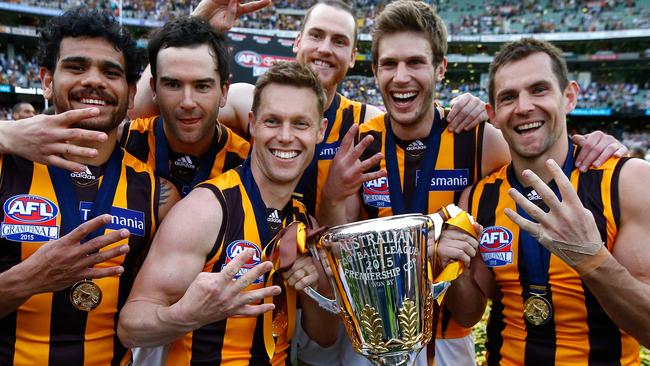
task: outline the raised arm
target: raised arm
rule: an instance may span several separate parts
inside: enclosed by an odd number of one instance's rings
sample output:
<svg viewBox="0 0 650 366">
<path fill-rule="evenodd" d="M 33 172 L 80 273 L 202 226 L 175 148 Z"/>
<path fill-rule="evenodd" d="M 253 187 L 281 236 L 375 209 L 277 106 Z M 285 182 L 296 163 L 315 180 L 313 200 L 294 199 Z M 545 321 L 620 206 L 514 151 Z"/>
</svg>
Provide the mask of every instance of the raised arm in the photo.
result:
<svg viewBox="0 0 650 366">
<path fill-rule="evenodd" d="M 280 290 L 277 286 L 250 291 L 243 293 L 244 289 L 257 278 L 270 269 L 271 264 L 267 262 L 260 264 L 235 281 L 232 280 L 243 264 L 251 258 L 252 253 L 243 252 L 226 266 L 223 271 L 214 273 L 202 272 L 208 254 L 212 248 L 223 223 L 222 207 L 212 191 L 204 188 L 197 188 L 173 207 L 158 230 L 144 264 L 137 277 L 130 295 L 120 314 L 118 334 L 123 344 L 129 347 L 141 346 L 146 347 L 166 344 L 204 325 L 235 315 L 254 316 L 273 309 L 273 304 L 249 305 L 269 296 L 279 294 Z"/>
<path fill-rule="evenodd" d="M 65 154 L 74 158 L 91 158 L 97 156 L 97 150 L 68 143 L 72 140 L 82 144 L 87 143 L 99 143 L 107 141 L 108 137 L 105 133 L 77 128 L 70 128 L 75 124 L 87 118 L 95 117 L 100 113 L 98 108 L 86 108 L 84 109 L 72 110 L 56 115 L 40 115 L 16 121 L 0 121 L 0 154 L 11 154 L 44 164 L 51 165 L 73 171 L 85 171 L 86 167 L 82 164 L 69 160 L 64 159 L 61 155 Z"/>
<path fill-rule="evenodd" d="M 102 215 L 84 223 L 68 234 L 56 240 L 46 243 L 25 260 L 4 272 L 0 273 L 0 318 L 15 310 L 32 296 L 41 293 L 58 291 L 66 288 L 81 280 L 105 277 L 117 275 L 124 271 L 123 267 L 119 266 L 104 268 L 97 268 L 93 266 L 128 252 L 129 248 L 127 244 L 120 245 L 106 250 L 99 250 L 109 245 L 128 238 L 129 233 L 126 229 L 114 231 L 90 240 L 82 245 L 79 243 L 89 234 L 111 222 L 110 215 Z"/>
<path fill-rule="evenodd" d="M 650 164 L 638 159 L 633 159 L 625 163 L 620 172 L 619 181 L 620 224 L 612 254 L 603 245 L 593 216 L 583 205 L 559 166 L 550 159 L 546 165 L 560 189 L 562 201 L 558 200 L 549 187 L 542 182 L 539 177 L 530 171 L 525 171 L 523 175 L 524 182 L 533 186 L 550 209 L 547 214 L 515 191 L 509 193 L 539 224 L 527 220 L 507 208 L 506 213 L 516 224 L 536 237 L 539 242 L 578 272 L 586 285 L 612 320 L 622 329 L 645 346 L 650 346 L 650 297 L 650 268 L 647 264 L 650 258 L 650 197 L 639 182 L 650 181 Z"/>
</svg>

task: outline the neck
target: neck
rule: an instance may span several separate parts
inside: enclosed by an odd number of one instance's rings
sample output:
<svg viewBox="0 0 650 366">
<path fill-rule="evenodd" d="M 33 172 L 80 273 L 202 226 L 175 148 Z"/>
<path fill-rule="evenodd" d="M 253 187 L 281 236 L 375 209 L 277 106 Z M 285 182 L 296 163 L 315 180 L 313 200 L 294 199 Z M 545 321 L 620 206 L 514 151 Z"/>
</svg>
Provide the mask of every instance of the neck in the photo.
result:
<svg viewBox="0 0 650 366">
<path fill-rule="evenodd" d="M 332 104 L 336 94 L 336 86 L 333 86 L 333 87 L 329 89 L 325 89 L 326 98 L 326 102 L 324 106 L 324 110 L 327 110 L 331 105 Z"/>
<path fill-rule="evenodd" d="M 74 161 L 85 165 L 96 166 L 100 166 L 108 162 L 117 142 L 117 127 L 111 131 L 107 133 L 108 137 L 107 141 L 103 142 L 88 143 L 84 141 L 72 140 L 69 141 L 70 144 L 85 147 L 97 149 L 98 154 L 94 158 L 89 158 L 74 156 L 67 154 L 63 154 L 63 157 L 67 160 Z"/>
<path fill-rule="evenodd" d="M 251 164 L 252 174 L 256 184 L 257 185 L 264 203 L 267 208 L 283 209 L 290 200 L 298 182 L 298 178 L 289 184 L 283 184 L 269 180 L 262 171 L 259 166 L 260 162 L 251 153 Z"/>
<path fill-rule="evenodd" d="M 526 186 L 522 181 L 521 175 L 524 170 L 528 169 L 534 172 L 543 182 L 548 183 L 552 180 L 552 176 L 549 172 L 545 162 L 550 159 L 554 160 L 560 167 L 563 167 L 568 153 L 568 145 L 566 136 L 562 137 L 545 153 L 539 156 L 533 158 L 529 158 L 518 156 L 511 148 L 512 162 L 516 178 L 522 185 Z"/>
<path fill-rule="evenodd" d="M 435 114 L 435 107 L 432 102 L 429 110 L 418 120 L 412 123 L 406 124 L 402 124 L 395 122 L 391 117 L 390 121 L 393 134 L 401 140 L 406 141 L 427 138 L 431 131 Z"/>
<path fill-rule="evenodd" d="M 163 124 L 164 133 L 167 139 L 169 148 L 173 151 L 177 153 L 190 155 L 195 156 L 200 156 L 206 153 L 209 149 L 212 143 L 215 134 L 217 130 L 216 127 L 209 133 L 204 136 L 198 141 L 194 143 L 184 143 L 176 138 L 172 133 L 168 131 L 166 124 Z"/>
</svg>

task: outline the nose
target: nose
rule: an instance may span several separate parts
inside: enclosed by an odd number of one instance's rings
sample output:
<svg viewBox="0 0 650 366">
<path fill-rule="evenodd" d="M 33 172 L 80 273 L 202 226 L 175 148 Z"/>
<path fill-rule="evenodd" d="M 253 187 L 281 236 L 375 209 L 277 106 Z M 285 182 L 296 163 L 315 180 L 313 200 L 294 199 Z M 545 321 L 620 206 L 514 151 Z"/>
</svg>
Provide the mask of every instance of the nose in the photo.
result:
<svg viewBox="0 0 650 366">
<path fill-rule="evenodd" d="M 330 37 L 326 37 L 322 39 L 322 40 L 318 45 L 318 52 L 322 54 L 331 54 L 332 50 L 332 43 Z"/>
<path fill-rule="evenodd" d="M 277 136 L 277 140 L 282 143 L 289 143 L 293 140 L 294 136 L 292 126 L 290 122 L 283 122 L 278 130 Z"/>
<path fill-rule="evenodd" d="M 183 93 L 181 102 L 180 107 L 183 109 L 192 109 L 196 107 L 196 104 L 193 98 L 193 92 L 191 86 L 187 85 L 189 86 L 184 87 L 182 93 Z"/>
<path fill-rule="evenodd" d="M 408 82 L 410 79 L 410 74 L 407 67 L 405 63 L 401 62 L 400 61 L 397 65 L 395 73 L 393 79 L 393 81 L 398 83 L 401 82 Z"/>
<path fill-rule="evenodd" d="M 534 105 L 531 96 L 527 93 L 520 93 L 520 94 L 517 99 L 517 106 L 516 113 L 521 114 L 525 114 L 529 113 L 534 109 Z"/>
<path fill-rule="evenodd" d="M 105 88 L 105 78 L 102 72 L 96 67 L 91 67 L 84 73 L 82 81 L 82 85 L 86 87 L 99 88 Z"/>
</svg>

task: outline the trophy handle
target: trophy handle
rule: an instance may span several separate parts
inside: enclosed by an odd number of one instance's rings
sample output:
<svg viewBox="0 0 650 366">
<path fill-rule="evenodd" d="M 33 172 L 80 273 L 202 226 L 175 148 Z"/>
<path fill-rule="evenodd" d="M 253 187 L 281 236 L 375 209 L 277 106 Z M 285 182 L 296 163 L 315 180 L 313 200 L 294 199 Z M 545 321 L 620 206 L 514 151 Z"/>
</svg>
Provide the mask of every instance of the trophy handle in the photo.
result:
<svg viewBox="0 0 650 366">
<path fill-rule="evenodd" d="M 329 312 L 333 314 L 340 314 L 340 309 L 338 305 L 338 301 L 336 300 L 329 299 L 321 294 L 310 286 L 308 286 L 302 291 L 306 294 L 315 301 L 316 301 L 319 306 Z"/>
<path fill-rule="evenodd" d="M 303 291 L 320 306 L 320 307 L 333 314 L 339 314 L 341 310 L 338 304 L 338 298 L 335 290 L 334 295 L 335 299 L 329 299 L 310 286 L 308 286 Z M 320 265 L 323 272 L 328 280 L 328 282 L 333 289 L 335 288 L 335 283 L 330 279 L 331 274 L 327 271 L 329 270 L 324 266 L 323 261 L 327 258 L 322 258 L 318 249 L 319 242 L 322 232 L 316 234 L 313 240 L 307 240 L 307 247 L 312 255 Z"/>
</svg>

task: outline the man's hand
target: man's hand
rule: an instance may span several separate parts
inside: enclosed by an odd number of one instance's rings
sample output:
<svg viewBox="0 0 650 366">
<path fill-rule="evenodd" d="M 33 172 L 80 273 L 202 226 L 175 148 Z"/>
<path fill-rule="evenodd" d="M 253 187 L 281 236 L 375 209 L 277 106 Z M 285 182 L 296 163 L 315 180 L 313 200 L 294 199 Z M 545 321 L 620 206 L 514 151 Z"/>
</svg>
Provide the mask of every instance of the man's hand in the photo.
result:
<svg viewBox="0 0 650 366">
<path fill-rule="evenodd" d="M 70 158 L 94 158 L 98 153 L 96 149 L 74 145 L 69 143 L 72 139 L 77 143 L 95 143 L 107 141 L 106 133 L 69 127 L 84 120 L 99 115 L 99 108 L 87 108 L 83 109 L 72 110 L 57 115 L 39 115 L 29 118 L 11 122 L 3 122 L 0 126 L 0 152 L 17 155 L 32 161 L 55 166 L 72 171 L 85 171 L 86 167 L 82 164 L 71 161 Z"/>
<path fill-rule="evenodd" d="M 449 124 L 448 129 L 455 133 L 459 133 L 464 130 L 468 131 L 476 126 L 480 123 L 489 119 L 485 107 L 485 103 L 480 99 L 468 93 L 465 93 L 451 100 L 450 103 L 451 111 L 447 116 L 447 120 Z"/>
<path fill-rule="evenodd" d="M 102 268 L 95 268 L 94 266 L 110 259 L 123 255 L 129 251 L 129 246 L 125 244 L 102 251 L 98 250 L 130 236 L 129 231 L 125 229 L 110 232 L 81 244 L 82 240 L 92 232 L 110 223 L 111 215 L 102 215 L 84 223 L 68 234 L 54 241 L 49 242 L 43 245 L 21 264 L 35 269 L 33 277 L 27 279 L 32 294 L 57 291 L 68 287 L 81 280 L 105 277 L 121 274 L 124 270 L 121 266 Z"/>
<path fill-rule="evenodd" d="M 436 256 L 441 267 L 439 268 L 444 268 L 449 264 L 456 261 L 460 261 L 464 263 L 465 267 L 469 268 L 471 259 L 478 253 L 478 240 L 465 232 L 454 228 L 443 229 L 438 242 Z M 429 239 L 428 250 L 429 257 L 433 255 L 434 245 Z M 482 229 L 480 224 L 474 222 L 474 228 L 478 234 Z"/>
<path fill-rule="evenodd" d="M 245 3 L 241 3 L 236 0 L 202 0 L 192 13 L 192 16 L 208 21 L 213 28 L 218 31 L 223 32 L 227 31 L 233 27 L 237 19 L 241 16 L 261 9 L 271 4 L 271 0 L 262 0 L 252 1 Z"/>
<path fill-rule="evenodd" d="M 365 136 L 355 147 L 354 139 L 358 132 L 358 125 L 353 125 L 346 134 L 341 142 L 340 148 L 335 155 L 330 166 L 327 181 L 323 189 L 323 196 L 330 200 L 341 202 L 350 196 L 357 194 L 359 189 L 363 182 L 373 180 L 387 175 L 384 169 L 373 172 L 363 173 L 380 162 L 383 157 L 380 152 L 363 161 L 360 160 L 360 157 L 373 140 L 373 136 Z"/>
<path fill-rule="evenodd" d="M 623 157 L 629 152 L 626 146 L 611 136 L 600 131 L 596 131 L 585 135 L 572 135 L 573 142 L 581 147 L 581 149 L 575 161 L 575 165 L 582 172 L 586 172 L 589 166 L 599 167 L 601 165 L 612 156 L 619 157 Z"/>
<path fill-rule="evenodd" d="M 515 189 L 511 189 L 509 193 L 516 203 L 525 210 L 536 223 L 522 217 L 514 211 L 506 209 L 505 214 L 522 229 L 526 231 L 551 252 L 558 256 L 572 267 L 598 253 L 604 247 L 592 213 L 583 206 L 567 177 L 554 160 L 547 160 L 546 165 L 561 193 L 562 201 L 558 199 L 552 190 L 532 171 L 526 170 L 522 173 L 523 183 L 532 186 L 550 209 L 548 213 L 529 201 Z"/>
<path fill-rule="evenodd" d="M 308 286 L 312 286 L 318 282 L 319 276 L 316 266 L 312 257 L 305 255 L 300 255 L 293 264 L 291 268 L 286 271 L 282 272 L 282 276 L 286 280 L 288 285 L 294 287 L 297 291 L 301 291 Z"/>
<path fill-rule="evenodd" d="M 220 272 L 215 273 L 203 272 L 199 273 L 180 300 L 171 307 L 176 313 L 175 318 L 189 325 L 193 325 L 194 329 L 204 325 L 225 319 L 231 316 L 240 316 L 255 317 L 260 314 L 274 310 L 274 304 L 258 304 L 265 298 L 280 294 L 280 286 L 272 286 L 253 290 L 245 291 L 255 280 L 271 269 L 272 263 L 267 261 L 257 265 L 235 280 L 236 276 L 244 264 L 250 261 L 253 255 L 253 250 L 246 250 L 238 255 Z"/>
</svg>

